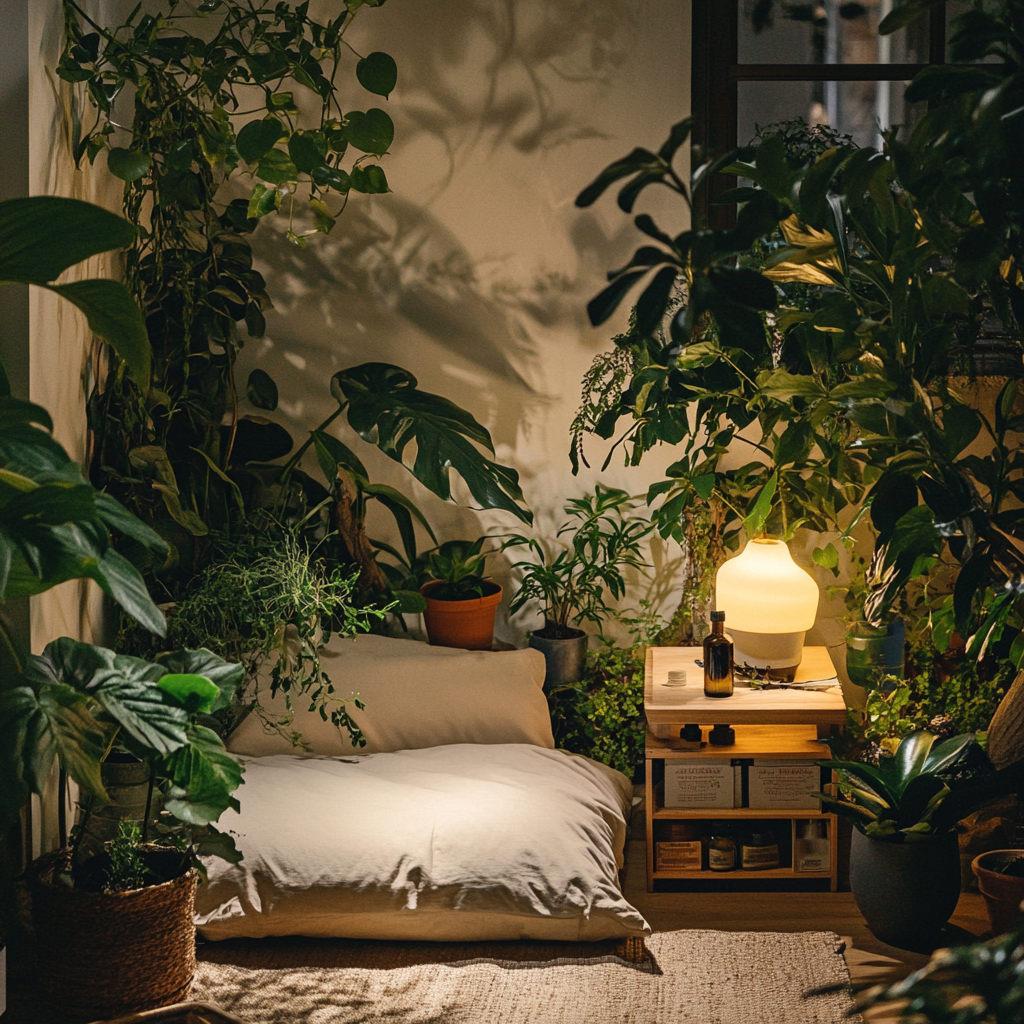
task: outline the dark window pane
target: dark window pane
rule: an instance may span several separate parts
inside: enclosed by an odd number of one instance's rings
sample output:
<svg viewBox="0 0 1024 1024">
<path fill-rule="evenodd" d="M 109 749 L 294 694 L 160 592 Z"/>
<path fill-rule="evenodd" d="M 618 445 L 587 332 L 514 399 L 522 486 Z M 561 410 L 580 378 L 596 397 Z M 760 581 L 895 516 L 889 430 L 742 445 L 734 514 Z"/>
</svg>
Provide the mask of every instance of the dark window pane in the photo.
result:
<svg viewBox="0 0 1024 1024">
<path fill-rule="evenodd" d="M 906 104 L 904 97 L 906 82 L 827 82 L 774 81 L 770 82 L 739 82 L 738 87 L 738 120 L 737 143 L 742 146 L 752 141 L 757 133 L 757 126 L 801 117 L 810 124 L 828 124 L 851 136 L 858 145 L 879 147 L 880 143 L 879 127 L 887 128 L 898 124 L 904 126 L 901 137 L 905 137 L 925 111 L 924 104 Z"/>
<path fill-rule="evenodd" d="M 740 63 L 764 64 L 781 63 L 924 63 L 928 61 L 928 16 L 921 18 L 906 28 L 886 37 L 878 37 L 877 28 L 880 21 L 892 8 L 893 0 L 863 0 L 856 2 L 841 0 L 813 0 L 809 3 L 786 0 L 740 0 L 738 59 Z"/>
</svg>

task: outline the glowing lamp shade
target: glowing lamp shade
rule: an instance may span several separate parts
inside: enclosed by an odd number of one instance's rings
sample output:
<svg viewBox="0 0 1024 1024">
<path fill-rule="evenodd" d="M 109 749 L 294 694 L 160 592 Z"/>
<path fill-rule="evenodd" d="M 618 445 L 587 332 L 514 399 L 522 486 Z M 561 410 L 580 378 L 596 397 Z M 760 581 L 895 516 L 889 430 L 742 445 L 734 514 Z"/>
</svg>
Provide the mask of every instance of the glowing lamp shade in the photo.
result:
<svg viewBox="0 0 1024 1024">
<path fill-rule="evenodd" d="M 722 565 L 716 577 L 716 607 L 725 612 L 725 629 L 733 637 L 736 666 L 747 665 L 781 678 L 791 679 L 801 659 L 805 632 L 814 625 L 819 597 L 818 588 L 812 577 L 794 562 L 785 543 L 777 540 L 755 540 L 748 543 L 742 552 Z"/>
</svg>

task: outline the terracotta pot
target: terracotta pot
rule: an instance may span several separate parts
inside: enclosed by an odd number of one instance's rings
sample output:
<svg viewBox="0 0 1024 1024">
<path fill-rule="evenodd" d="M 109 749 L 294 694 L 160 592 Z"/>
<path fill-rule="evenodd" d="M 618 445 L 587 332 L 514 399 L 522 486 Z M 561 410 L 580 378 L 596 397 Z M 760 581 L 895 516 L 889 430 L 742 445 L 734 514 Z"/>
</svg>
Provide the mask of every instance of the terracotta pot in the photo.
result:
<svg viewBox="0 0 1024 1024">
<path fill-rule="evenodd" d="M 1012 930 L 1021 918 L 1024 899 L 1024 878 L 1005 875 L 996 869 L 1003 867 L 1010 861 L 1024 856 L 1024 849 L 1006 849 L 986 852 L 974 858 L 972 868 L 978 880 L 979 888 L 985 899 L 993 932 L 999 936 Z"/>
<path fill-rule="evenodd" d="M 873 934 L 881 940 L 899 948 L 929 950 L 938 943 L 940 932 L 955 910 L 960 894 L 960 871 L 957 835 L 953 832 L 922 842 L 896 843 L 870 838 L 854 828 L 852 839 L 850 863 L 850 884 L 855 901 Z"/>
<path fill-rule="evenodd" d="M 424 617 L 430 645 L 471 650 L 488 650 L 492 647 L 495 615 L 502 598 L 502 587 L 491 581 L 486 581 L 484 585 L 494 588 L 493 592 L 464 600 L 453 601 L 438 600 L 430 597 L 430 591 L 440 585 L 436 580 L 424 585 L 420 590 L 426 601 Z"/>
</svg>

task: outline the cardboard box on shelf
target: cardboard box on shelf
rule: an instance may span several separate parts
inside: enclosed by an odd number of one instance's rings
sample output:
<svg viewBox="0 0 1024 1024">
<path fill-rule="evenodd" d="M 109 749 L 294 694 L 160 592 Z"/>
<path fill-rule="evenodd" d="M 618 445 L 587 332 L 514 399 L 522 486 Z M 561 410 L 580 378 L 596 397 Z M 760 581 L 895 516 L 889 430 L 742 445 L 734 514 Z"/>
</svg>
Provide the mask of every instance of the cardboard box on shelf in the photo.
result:
<svg viewBox="0 0 1024 1024">
<path fill-rule="evenodd" d="M 755 759 L 748 769 L 748 806 L 753 809 L 820 809 L 820 801 L 813 795 L 821 790 L 821 770 L 818 765 L 804 761 L 772 761 Z"/>
<path fill-rule="evenodd" d="M 742 805 L 742 769 L 738 765 L 734 767 L 730 759 L 711 759 L 703 760 L 667 761 L 665 767 L 664 806 L 670 809 L 717 808 L 733 808 Z"/>
</svg>

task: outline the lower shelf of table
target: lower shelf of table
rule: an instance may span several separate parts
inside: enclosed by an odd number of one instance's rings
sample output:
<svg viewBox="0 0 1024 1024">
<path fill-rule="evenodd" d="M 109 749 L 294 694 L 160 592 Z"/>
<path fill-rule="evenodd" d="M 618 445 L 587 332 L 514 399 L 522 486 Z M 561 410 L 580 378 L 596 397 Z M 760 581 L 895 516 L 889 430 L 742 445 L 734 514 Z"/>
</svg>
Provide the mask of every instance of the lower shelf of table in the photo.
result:
<svg viewBox="0 0 1024 1024">
<path fill-rule="evenodd" d="M 745 807 L 740 808 L 666 808 L 659 806 L 652 812 L 652 819 L 659 820 L 722 820 L 745 819 L 778 819 L 823 820 L 835 817 L 830 813 L 812 809 L 761 809 Z"/>
<path fill-rule="evenodd" d="M 653 880 L 675 880 L 679 881 L 692 880 L 711 880 L 724 882 L 722 883 L 767 880 L 827 880 L 832 877 L 831 872 L 795 872 L 790 867 L 765 870 L 747 870 L 737 869 L 730 871 L 713 871 L 709 870 L 693 871 L 655 871 L 651 876 Z"/>
</svg>

